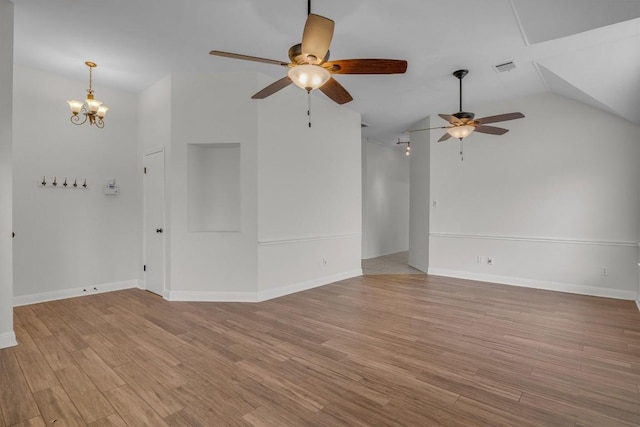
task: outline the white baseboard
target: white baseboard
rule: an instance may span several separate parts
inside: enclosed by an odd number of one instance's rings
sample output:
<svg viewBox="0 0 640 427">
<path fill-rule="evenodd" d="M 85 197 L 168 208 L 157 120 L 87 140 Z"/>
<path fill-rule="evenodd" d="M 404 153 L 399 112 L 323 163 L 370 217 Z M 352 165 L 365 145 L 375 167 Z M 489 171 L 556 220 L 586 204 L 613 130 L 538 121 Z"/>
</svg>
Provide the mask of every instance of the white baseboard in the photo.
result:
<svg viewBox="0 0 640 427">
<path fill-rule="evenodd" d="M 640 299 L 638 299 L 635 301 L 639 311 L 640 311 Z"/>
<path fill-rule="evenodd" d="M 362 269 L 358 268 L 350 271 L 343 272 L 306 281 L 258 292 L 257 295 L 258 301 L 264 301 L 307 290 L 354 277 L 362 276 Z"/>
<path fill-rule="evenodd" d="M 19 306 L 57 300 L 114 291 L 133 288 L 141 288 L 141 280 L 130 280 L 128 281 L 107 283 L 82 287 L 66 289 L 56 291 L 20 296 L 14 296 L 13 300 L 14 306 Z"/>
<path fill-rule="evenodd" d="M 165 298 L 169 301 L 208 302 L 260 302 L 321 286 L 354 277 L 363 275 L 361 269 L 354 270 L 340 273 L 294 284 L 263 291 L 255 292 L 227 292 L 205 291 L 165 291 Z"/>
<path fill-rule="evenodd" d="M 165 298 L 169 301 L 200 302 L 257 302 L 257 294 L 254 292 L 229 292 L 207 291 L 165 291 Z"/>
<path fill-rule="evenodd" d="M 15 334 L 13 331 L 12 331 L 0 334 L 0 349 L 16 346 L 17 342 Z"/>
<path fill-rule="evenodd" d="M 465 279 L 502 284 L 506 285 L 546 290 L 576 294 L 594 296 L 626 300 L 636 300 L 637 296 L 637 292 L 615 289 L 609 289 L 573 284 L 543 281 L 512 277 L 505 276 L 489 275 L 471 272 L 433 268 L 428 268 L 428 274 L 433 275 Z"/>
</svg>

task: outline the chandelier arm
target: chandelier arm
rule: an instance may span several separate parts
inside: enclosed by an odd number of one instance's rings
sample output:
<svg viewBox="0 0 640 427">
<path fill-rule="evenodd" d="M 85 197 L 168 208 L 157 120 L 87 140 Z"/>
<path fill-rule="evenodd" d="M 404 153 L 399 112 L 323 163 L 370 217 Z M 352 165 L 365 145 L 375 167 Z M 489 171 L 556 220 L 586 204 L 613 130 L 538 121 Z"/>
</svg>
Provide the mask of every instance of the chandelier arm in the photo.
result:
<svg viewBox="0 0 640 427">
<path fill-rule="evenodd" d="M 79 115 L 73 115 L 70 117 L 70 121 L 75 125 L 80 125 L 84 124 L 87 120 L 87 113 L 84 113 L 84 120 L 80 121 L 81 119 Z"/>
<path fill-rule="evenodd" d="M 101 129 L 104 128 L 104 121 L 102 119 L 98 118 L 97 117 L 94 124 L 97 125 L 95 126 Z"/>
</svg>

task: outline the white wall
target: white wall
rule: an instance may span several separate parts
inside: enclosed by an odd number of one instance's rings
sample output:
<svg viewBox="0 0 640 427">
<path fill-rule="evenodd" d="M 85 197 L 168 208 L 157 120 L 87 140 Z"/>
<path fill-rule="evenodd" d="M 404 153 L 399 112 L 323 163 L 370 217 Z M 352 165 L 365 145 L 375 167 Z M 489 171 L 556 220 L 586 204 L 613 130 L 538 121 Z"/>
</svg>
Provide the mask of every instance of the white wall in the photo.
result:
<svg viewBox="0 0 640 427">
<path fill-rule="evenodd" d="M 251 95 L 269 83 L 271 79 L 251 73 L 224 73 L 220 74 L 174 74 L 148 89 L 142 96 L 141 109 L 164 103 L 171 105 L 160 113 L 166 123 L 160 125 L 162 132 L 152 131 L 157 119 L 144 124 L 145 113 L 141 111 L 141 152 L 161 146 L 166 148 L 168 211 L 167 227 L 169 276 L 165 296 L 172 300 L 219 300 L 250 301 L 269 298 L 360 274 L 361 216 L 360 139 L 360 116 L 319 96 L 313 96 L 313 127 L 308 129 L 306 111 L 307 101 L 306 94 L 294 87 L 288 88 L 265 100 L 252 100 Z M 188 144 L 240 144 L 240 210 L 239 229 L 234 231 L 189 231 L 188 172 Z"/>
<path fill-rule="evenodd" d="M 269 297 L 328 283 L 336 280 L 361 274 L 362 191 L 361 182 L 361 138 L 360 115 L 343 106 L 339 106 L 320 93 L 311 95 L 311 117 L 312 127 L 308 128 L 307 107 L 307 93 L 293 85 L 259 102 L 258 153 L 258 247 L 259 289 L 263 297 Z M 272 79 L 261 81 L 266 86 Z"/>
<path fill-rule="evenodd" d="M 362 140 L 363 166 L 363 215 L 362 258 L 367 259 L 409 250 L 409 182 L 410 174 L 409 170 L 410 160 L 403 150 L 387 147 L 372 141 Z"/>
<path fill-rule="evenodd" d="M 240 185 L 240 144 L 188 144 L 188 158 L 187 162 L 188 176 L 188 208 L 189 222 L 188 228 L 191 232 L 214 231 L 239 231 L 241 214 Z"/>
<path fill-rule="evenodd" d="M 429 242 L 430 210 L 430 158 L 429 131 L 411 132 L 410 181 L 410 231 L 409 254 L 409 265 L 427 273 L 429 266 L 429 255 L 430 251 Z M 413 126 L 416 129 L 430 128 L 430 118 L 428 117 Z"/>
<path fill-rule="evenodd" d="M 257 77 L 255 73 L 225 73 L 221 74 L 172 74 L 171 79 L 171 151 L 166 161 L 171 175 L 167 189 L 170 196 L 170 221 L 167 225 L 171 241 L 170 256 L 171 264 L 170 299 L 192 299 L 204 295 L 204 299 L 248 299 L 255 295 L 257 284 L 257 117 L 257 103 L 249 97 L 258 90 Z M 240 231 L 204 232 L 188 232 L 188 197 L 187 144 L 217 144 L 240 143 Z"/>
<path fill-rule="evenodd" d="M 137 98 L 132 94 L 101 87 L 98 67 L 94 75 L 96 98 L 104 101 L 110 108 L 104 129 L 87 125 L 77 126 L 70 123 L 67 99 L 84 96 L 88 81 L 73 80 L 16 65 L 14 75 L 14 158 L 13 208 L 14 218 L 14 303 L 19 304 L 75 295 L 82 292 L 80 288 L 87 288 L 89 292 L 136 286 L 142 274 L 140 220 L 141 215 L 137 136 Z M 76 177 L 81 183 L 87 178 L 88 190 L 39 185 L 44 175 L 50 183 L 55 175 L 60 185 L 65 176 L 70 181 Z M 110 179 L 116 179 L 121 191 L 118 196 L 103 195 L 102 186 Z"/>
<path fill-rule="evenodd" d="M 13 331 L 13 283 L 12 224 L 12 97 L 13 75 L 13 3 L 6 0 L 0 0 L 0 348 L 16 345 L 15 335 Z"/>
<path fill-rule="evenodd" d="M 431 143 L 431 199 L 437 201 L 437 207 L 431 208 L 429 273 L 439 274 L 589 294 L 634 299 L 638 291 L 638 234 L 640 169 L 637 164 L 640 154 L 639 127 L 610 114 L 553 94 L 543 94 L 472 108 L 482 116 L 517 111 L 523 112 L 527 118 L 505 123 L 510 132 L 501 137 L 475 134 L 465 139 L 464 162 L 460 162 L 459 143 Z M 492 257 L 494 265 L 488 265 L 485 258 L 478 262 L 479 257 Z"/>
</svg>

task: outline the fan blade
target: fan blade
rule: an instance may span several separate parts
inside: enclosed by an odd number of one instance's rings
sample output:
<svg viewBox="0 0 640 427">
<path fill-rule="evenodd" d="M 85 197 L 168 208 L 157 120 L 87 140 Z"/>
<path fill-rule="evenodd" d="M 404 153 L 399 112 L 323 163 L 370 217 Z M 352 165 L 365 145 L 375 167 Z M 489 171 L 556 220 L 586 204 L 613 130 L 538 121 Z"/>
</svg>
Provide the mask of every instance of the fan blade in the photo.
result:
<svg viewBox="0 0 640 427">
<path fill-rule="evenodd" d="M 522 113 L 518 112 L 512 112 L 514 113 L 509 113 L 486 117 L 475 120 L 478 124 L 484 124 L 493 123 L 512 120 L 526 117 Z"/>
<path fill-rule="evenodd" d="M 458 124 L 462 123 L 458 118 L 452 115 L 444 114 L 438 114 L 441 118 L 447 121 L 451 124 Z"/>
<path fill-rule="evenodd" d="M 323 60 L 327 54 L 333 35 L 335 25 L 333 20 L 314 14 L 309 14 L 303 32 L 301 49 L 305 59 L 310 59 L 309 63 L 317 64 Z M 308 58 L 309 54 L 316 58 Z"/>
<path fill-rule="evenodd" d="M 447 140 L 451 138 L 451 136 L 448 132 L 444 134 L 437 142 L 442 142 Z"/>
<path fill-rule="evenodd" d="M 437 129 L 445 129 L 449 127 L 443 126 L 440 127 L 436 127 L 417 129 L 409 129 L 402 132 L 403 133 L 409 133 L 423 131 Z"/>
<path fill-rule="evenodd" d="M 323 66 L 328 69 L 331 73 L 338 74 L 398 74 L 405 73 L 407 68 L 407 61 L 403 60 L 385 59 L 347 59 L 345 60 L 338 60 L 326 62 Z"/>
<path fill-rule="evenodd" d="M 344 104 L 349 102 L 353 100 L 351 96 L 343 86 L 333 78 L 330 78 L 326 83 L 319 88 L 321 91 L 335 102 L 339 104 Z"/>
<path fill-rule="evenodd" d="M 276 81 L 255 94 L 250 98 L 255 99 L 263 99 L 267 97 L 288 86 L 293 83 L 291 79 L 287 76 L 286 76 L 281 79 Z"/>
<path fill-rule="evenodd" d="M 289 63 L 284 62 L 276 60 L 269 59 L 239 54 L 221 51 L 212 50 L 209 55 L 225 57 L 236 59 L 246 60 L 271 64 L 283 66 L 288 67 Z"/>
<path fill-rule="evenodd" d="M 495 135 L 502 135 L 508 132 L 508 129 L 492 126 L 491 126 L 480 125 L 475 127 L 475 132 L 477 132 Z"/>
</svg>

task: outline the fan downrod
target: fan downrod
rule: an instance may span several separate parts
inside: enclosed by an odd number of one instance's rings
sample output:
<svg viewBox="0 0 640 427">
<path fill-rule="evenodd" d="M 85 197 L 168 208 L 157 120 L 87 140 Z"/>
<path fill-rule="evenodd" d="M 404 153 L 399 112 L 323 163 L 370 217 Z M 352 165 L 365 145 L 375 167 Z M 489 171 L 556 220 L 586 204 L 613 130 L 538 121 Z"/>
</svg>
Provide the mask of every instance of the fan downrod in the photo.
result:
<svg viewBox="0 0 640 427">
<path fill-rule="evenodd" d="M 459 112 L 453 115 L 460 119 L 467 119 L 471 120 L 475 117 L 473 113 L 464 112 L 462 109 L 462 80 L 470 71 L 466 69 L 455 70 L 452 74 L 459 80 Z"/>
</svg>

